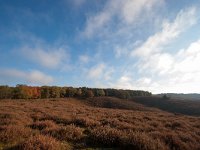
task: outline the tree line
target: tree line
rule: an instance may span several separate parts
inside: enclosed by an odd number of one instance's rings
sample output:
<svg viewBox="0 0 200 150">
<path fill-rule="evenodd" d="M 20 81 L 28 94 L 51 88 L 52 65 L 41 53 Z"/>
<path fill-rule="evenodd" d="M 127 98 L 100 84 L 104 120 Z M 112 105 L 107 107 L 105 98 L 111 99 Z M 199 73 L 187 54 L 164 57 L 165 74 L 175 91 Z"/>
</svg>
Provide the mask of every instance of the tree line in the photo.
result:
<svg viewBox="0 0 200 150">
<path fill-rule="evenodd" d="M 5 85 L 1 86 L 0 87 L 0 99 L 36 99 L 55 98 L 60 98 L 75 97 L 86 98 L 91 97 L 108 96 L 120 98 L 124 99 L 128 99 L 132 98 L 136 96 L 149 96 L 153 95 L 151 93 L 147 91 L 137 90 L 132 90 L 112 89 L 107 89 L 93 88 L 81 87 L 77 88 L 73 87 L 68 87 L 48 86 L 40 86 L 42 87 L 37 86 L 17 85 L 14 87 L 12 87 Z"/>
</svg>

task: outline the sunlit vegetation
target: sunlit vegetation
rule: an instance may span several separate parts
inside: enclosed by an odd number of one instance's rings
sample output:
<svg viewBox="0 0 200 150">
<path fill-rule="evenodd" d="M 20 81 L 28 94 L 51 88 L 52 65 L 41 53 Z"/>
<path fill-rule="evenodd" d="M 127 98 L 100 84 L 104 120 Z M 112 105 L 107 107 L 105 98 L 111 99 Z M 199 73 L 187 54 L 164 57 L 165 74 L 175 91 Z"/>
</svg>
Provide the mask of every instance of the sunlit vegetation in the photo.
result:
<svg viewBox="0 0 200 150">
<path fill-rule="evenodd" d="M 100 97 L 80 98 L 67 98 L 37 99 L 23 100 L 25 99 L 11 100 L 0 100 L 0 149 L 30 149 L 28 150 L 39 149 L 59 150 L 66 149 L 92 149 L 101 148 L 124 149 L 155 150 L 185 150 L 189 149 L 196 150 L 200 149 L 200 117 L 189 116 L 167 112 L 151 107 L 147 107 L 137 103 L 132 100 L 128 100 L 105 96 Z"/>
<path fill-rule="evenodd" d="M 59 98 L 74 97 L 85 98 L 90 97 L 111 96 L 120 98 L 125 99 L 133 98 L 135 96 L 151 96 L 151 93 L 147 91 L 134 90 L 130 90 L 104 89 L 93 88 L 79 87 L 81 88 L 67 87 L 49 86 L 35 87 L 24 85 L 17 85 L 16 87 L 2 86 L 0 86 L 0 99 L 38 99 L 43 98 L 41 99 L 48 98 Z"/>
</svg>

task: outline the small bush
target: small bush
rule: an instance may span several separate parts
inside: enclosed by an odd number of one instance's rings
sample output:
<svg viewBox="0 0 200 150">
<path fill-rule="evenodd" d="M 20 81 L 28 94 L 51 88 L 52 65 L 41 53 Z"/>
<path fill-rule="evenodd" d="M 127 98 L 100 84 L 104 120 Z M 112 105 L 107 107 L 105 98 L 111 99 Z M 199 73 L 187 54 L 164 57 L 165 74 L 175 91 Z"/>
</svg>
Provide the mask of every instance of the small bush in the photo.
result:
<svg viewBox="0 0 200 150">
<path fill-rule="evenodd" d="M 156 139 L 152 139 L 151 137 L 146 134 L 142 132 L 131 132 L 127 133 L 123 138 L 122 136 L 122 142 L 124 147 L 140 150 L 164 150 L 168 149 L 165 144 L 161 142 L 162 141 Z"/>
<path fill-rule="evenodd" d="M 53 121 L 49 120 L 44 120 L 46 121 L 37 121 L 35 122 L 31 125 L 29 126 L 33 129 L 35 129 L 42 130 L 46 128 L 52 128 L 56 126 L 56 125 Z"/>
<path fill-rule="evenodd" d="M 56 141 L 54 138 L 42 135 L 38 135 L 30 137 L 27 141 L 24 142 L 19 145 L 19 149 L 24 150 L 57 150 L 61 149 L 61 145 L 60 142 Z"/>
<path fill-rule="evenodd" d="M 9 126 L 1 126 L 0 129 L 0 142 L 8 143 L 18 141 L 24 138 L 26 138 L 30 136 L 31 134 L 31 130 L 28 128 L 22 127 L 24 126 L 11 125 Z"/>
<path fill-rule="evenodd" d="M 79 128 L 81 127 L 77 127 L 74 125 L 66 125 L 68 126 L 53 128 L 48 128 L 41 132 L 43 133 L 43 134 L 51 136 L 57 138 L 58 140 L 67 141 L 81 141 L 79 140 L 83 139 L 84 135 L 83 134 L 83 129 Z"/>
<path fill-rule="evenodd" d="M 92 127 L 100 125 L 100 122 L 89 118 L 86 116 L 84 117 L 77 117 L 72 120 L 72 123 L 78 126 L 88 127 L 88 126 Z"/>
<path fill-rule="evenodd" d="M 122 134 L 119 130 L 112 128 L 108 126 L 103 126 L 96 128 L 92 130 L 88 138 L 88 143 L 92 145 L 103 145 L 107 147 L 115 147 L 119 146 L 120 138 L 122 135 Z"/>
</svg>

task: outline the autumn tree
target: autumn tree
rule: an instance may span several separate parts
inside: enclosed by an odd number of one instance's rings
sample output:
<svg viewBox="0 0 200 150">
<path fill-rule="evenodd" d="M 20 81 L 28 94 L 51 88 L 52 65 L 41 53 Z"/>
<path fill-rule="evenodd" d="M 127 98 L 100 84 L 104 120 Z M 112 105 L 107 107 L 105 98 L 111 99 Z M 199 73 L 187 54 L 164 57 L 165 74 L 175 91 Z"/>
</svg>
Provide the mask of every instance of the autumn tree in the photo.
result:
<svg viewBox="0 0 200 150">
<path fill-rule="evenodd" d="M 86 95 L 87 99 L 88 98 L 94 97 L 94 94 L 92 90 L 87 90 Z"/>
<path fill-rule="evenodd" d="M 122 99 L 126 99 L 133 98 L 136 96 L 150 96 L 152 95 L 151 92 L 139 90 L 133 90 L 113 89 L 107 89 L 89 88 L 85 87 L 79 88 L 67 87 L 49 86 L 35 87 L 24 85 L 17 85 L 16 87 L 2 86 L 0 86 L 0 99 L 12 98 L 15 99 L 29 99 L 48 98 L 53 98 L 76 97 L 84 97 L 103 96 L 108 96 L 117 97 Z"/>
<path fill-rule="evenodd" d="M 78 88 L 75 95 L 78 97 L 81 97 L 82 93 L 82 89 L 80 88 Z"/>
<path fill-rule="evenodd" d="M 41 98 L 50 98 L 50 90 L 48 86 L 42 86 L 41 89 L 40 93 L 41 91 Z"/>
<path fill-rule="evenodd" d="M 63 98 L 68 97 L 66 95 L 67 87 L 61 87 L 60 92 L 60 97 Z"/>
<path fill-rule="evenodd" d="M 8 97 L 8 99 L 12 98 L 12 88 L 6 85 L 4 86 L 0 86 L 0 99 L 7 99 Z"/>
</svg>

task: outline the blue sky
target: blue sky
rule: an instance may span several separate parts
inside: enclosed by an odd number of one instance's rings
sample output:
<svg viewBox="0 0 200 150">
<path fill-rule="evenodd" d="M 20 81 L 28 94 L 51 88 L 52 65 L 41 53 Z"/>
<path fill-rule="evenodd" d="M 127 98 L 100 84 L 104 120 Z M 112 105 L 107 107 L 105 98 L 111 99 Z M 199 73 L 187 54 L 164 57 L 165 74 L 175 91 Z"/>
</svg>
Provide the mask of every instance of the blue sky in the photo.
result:
<svg viewBox="0 0 200 150">
<path fill-rule="evenodd" d="M 7 85 L 25 84 L 32 85 L 46 85 L 73 86 L 77 87 L 82 86 L 108 88 L 116 88 L 146 90 L 156 93 L 167 92 L 191 93 L 200 91 L 200 39 L 200 0 L 184 0 L 180 1 L 176 0 L 106 0 L 60 0 L 56 1 L 52 0 L 14 0 L 2 0 L 0 3 L 0 84 Z"/>
</svg>

